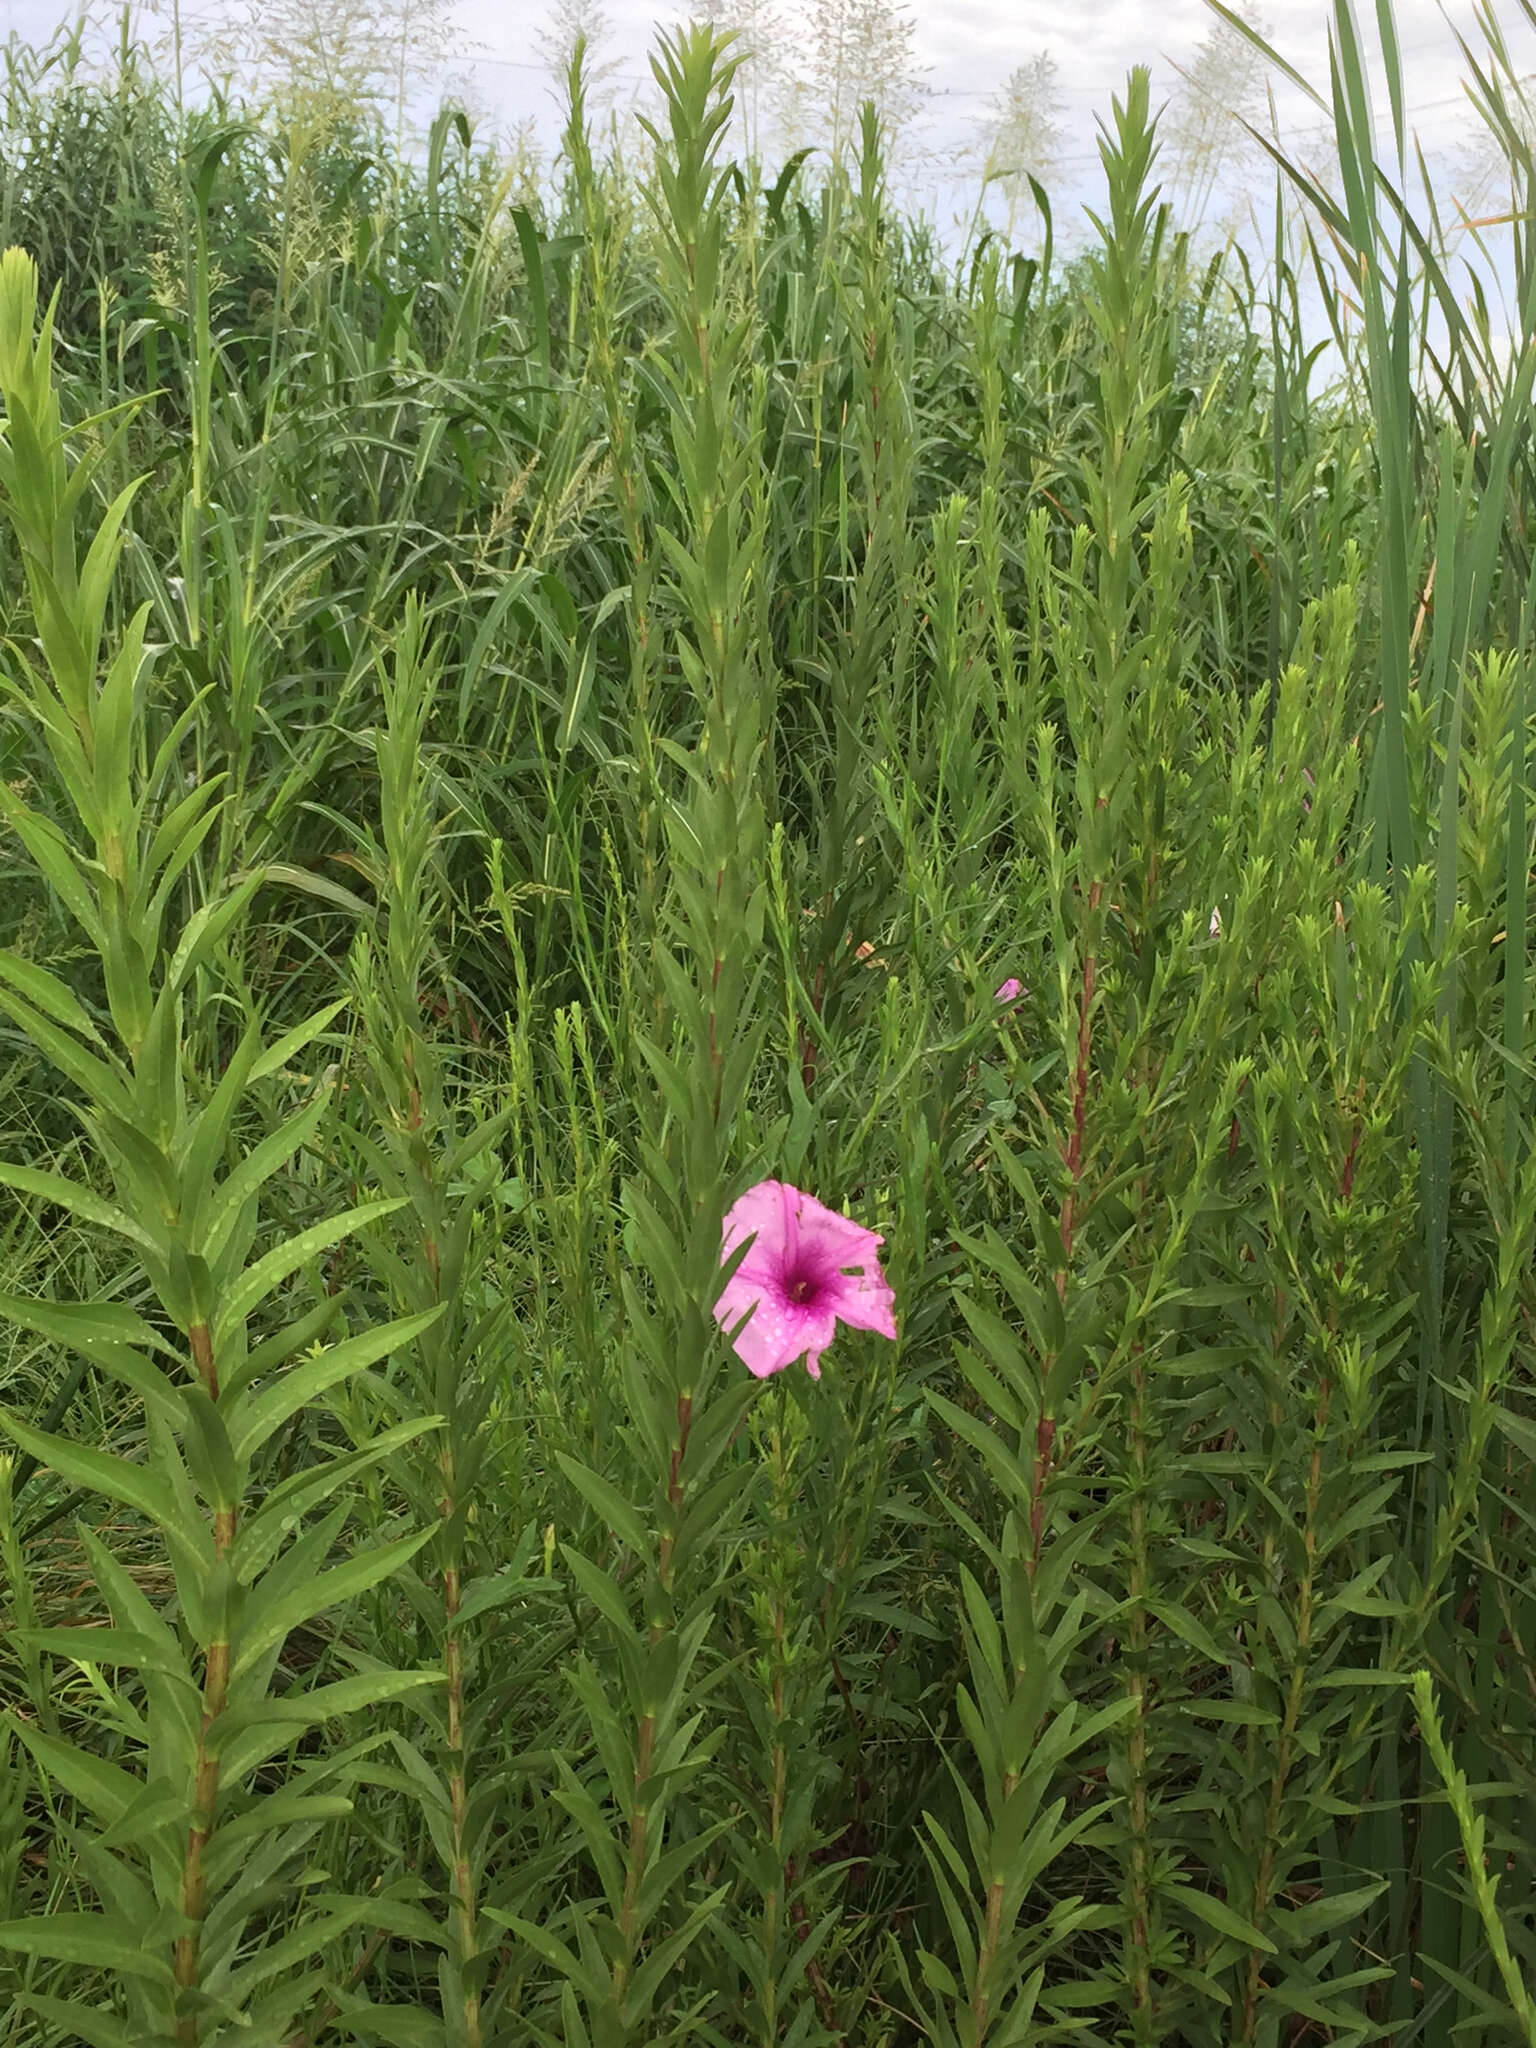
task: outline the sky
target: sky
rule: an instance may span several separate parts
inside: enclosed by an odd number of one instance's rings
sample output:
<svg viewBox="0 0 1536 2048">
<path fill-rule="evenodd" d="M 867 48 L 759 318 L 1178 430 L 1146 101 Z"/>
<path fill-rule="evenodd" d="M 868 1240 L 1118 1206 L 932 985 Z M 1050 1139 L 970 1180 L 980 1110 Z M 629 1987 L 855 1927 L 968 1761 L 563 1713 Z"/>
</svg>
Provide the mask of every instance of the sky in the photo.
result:
<svg viewBox="0 0 1536 2048">
<path fill-rule="evenodd" d="M 1096 126 L 1134 63 L 1150 64 L 1155 96 L 1176 85 L 1178 64 L 1186 64 L 1218 21 L 1203 0 L 929 0 L 915 0 L 910 9 L 930 96 L 923 124 L 930 155 L 940 165 L 966 149 L 988 117 L 989 100 L 1013 68 L 1045 50 L 1055 59 L 1067 134 L 1061 167 L 1062 187 L 1092 188 L 1097 173 Z M 1462 63 L 1453 32 L 1459 27 L 1479 49 L 1472 0 L 1396 0 L 1411 119 L 1431 156 L 1450 156 L 1478 130 L 1457 82 Z M 548 87 L 529 42 L 544 9 L 543 0 L 461 0 L 459 12 L 466 33 L 485 45 L 476 65 L 476 82 L 485 94 L 516 115 L 553 123 Z M 1326 92 L 1330 0 L 1259 0 L 1277 50 L 1304 76 Z M 643 80 L 654 24 L 684 11 L 684 0 L 658 7 L 645 0 L 602 0 L 612 33 L 611 55 L 629 79 Z M 1493 0 L 1504 32 L 1519 66 L 1536 70 L 1536 40 L 1515 0 Z M 1276 109 L 1282 132 L 1299 133 L 1317 124 L 1316 111 L 1282 78 L 1276 77 Z M 1375 16 L 1374 0 L 1359 0 L 1364 26 Z"/>
<path fill-rule="evenodd" d="M 1205 0 L 930 0 L 910 0 L 919 56 L 932 96 L 928 121 L 937 148 L 965 135 L 985 113 L 989 96 L 1014 66 L 1047 49 L 1059 67 L 1059 85 L 1076 133 L 1067 148 L 1080 162 L 1091 156 L 1094 121 L 1135 62 L 1151 64 L 1155 83 L 1172 84 L 1175 63 L 1186 62 L 1216 20 Z M 550 118 L 549 83 L 535 40 L 548 18 L 548 0 L 456 0 L 457 37 L 481 95 L 509 120 Z M 1471 119 L 1456 89 L 1456 27 L 1478 44 L 1473 0 L 1395 0 L 1412 113 L 1428 139 L 1451 139 Z M 1326 85 L 1329 0 L 1258 0 L 1278 51 L 1316 84 Z M 685 0 L 600 0 L 610 31 L 609 53 L 627 79 L 642 81 L 655 28 L 687 12 Z M 38 44 L 79 10 L 58 0 L 0 0 L 0 30 Z M 1512 51 L 1536 64 L 1536 41 L 1516 0 L 1492 0 Z M 1297 94 L 1281 81 L 1278 94 L 1281 119 L 1302 111 Z M 186 0 L 187 11 L 216 19 L 220 0 Z M 148 0 L 145 15 L 168 15 L 171 0 Z M 1370 0 L 1359 0 L 1363 27 L 1376 10 Z M 111 0 L 94 0 L 96 12 L 106 13 Z"/>
<path fill-rule="evenodd" d="M 910 165 L 897 190 L 946 232 L 968 217 L 977 188 L 961 170 L 985 130 L 992 97 L 1014 67 L 1047 50 L 1054 59 L 1065 137 L 1052 191 L 1059 238 L 1067 240 L 1103 191 L 1096 150 L 1097 125 L 1136 62 L 1151 65 L 1154 104 L 1178 85 L 1177 65 L 1188 64 L 1218 21 L 1203 0 L 911 0 L 917 55 L 927 93 Z M 550 0 L 448 0 L 455 9 L 448 76 L 468 77 L 474 99 L 494 124 L 510 129 L 529 122 L 545 152 L 552 152 L 561 119 L 537 37 L 548 24 Z M 1435 166 L 1437 195 L 1454 192 L 1481 128 L 1461 89 L 1457 28 L 1481 49 L 1473 0 L 1395 0 L 1410 122 Z M 649 86 L 647 56 L 657 26 L 687 12 L 684 0 L 598 0 L 609 27 L 602 53 L 614 67 L 613 90 L 629 97 Z M 1326 94 L 1331 0 L 1257 0 L 1277 50 Z M 0 0 L 0 30 L 40 44 L 77 10 L 59 0 Z M 1282 138 L 1303 150 L 1320 117 L 1291 84 L 1275 76 L 1275 111 Z M 1536 73 L 1536 38 L 1517 0 L 1490 0 L 1519 71 Z M 184 9 L 215 25 L 232 0 L 179 0 Z M 1367 46 L 1374 49 L 1374 0 L 1356 0 Z M 175 0 L 150 0 L 142 12 L 160 26 Z M 1385 127 L 1386 94 L 1378 89 L 1379 115 Z M 112 0 L 94 0 L 97 12 L 107 14 Z M 804 0 L 779 0 L 791 14 Z"/>
</svg>

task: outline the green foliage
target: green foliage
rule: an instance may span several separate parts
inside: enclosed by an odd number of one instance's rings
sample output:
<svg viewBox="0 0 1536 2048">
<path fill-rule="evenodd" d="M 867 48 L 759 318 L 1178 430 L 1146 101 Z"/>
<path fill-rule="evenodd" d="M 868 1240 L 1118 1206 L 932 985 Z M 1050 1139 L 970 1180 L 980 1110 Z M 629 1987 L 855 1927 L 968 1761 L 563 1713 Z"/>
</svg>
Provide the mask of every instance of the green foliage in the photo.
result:
<svg viewBox="0 0 1536 2048">
<path fill-rule="evenodd" d="M 12 68 L 0 152 L 11 251 L 0 262 L 0 1074 L 0 1432 L 0 2043 L 861 2048 L 1531 2041 L 1536 1945 L 1532 1331 L 1536 1210 L 1528 1015 L 1530 350 L 1503 364 L 1372 141 L 1365 52 L 1340 6 L 1332 78 L 1342 195 L 1289 168 L 1347 354 L 1329 389 L 1283 260 L 1262 296 L 1241 254 L 1196 270 L 1163 202 L 1147 77 L 1134 73 L 1101 133 L 1107 200 L 1079 259 L 975 250 L 955 277 L 890 209 L 879 120 L 819 186 L 798 160 L 770 181 L 725 153 L 740 51 L 702 27 L 660 39 L 644 175 L 598 152 L 576 52 L 560 189 L 517 206 L 464 122 L 445 116 L 413 165 L 368 130 L 225 101 L 182 115 L 130 52 L 112 84 Z M 884 1234 L 900 1340 L 843 1331 L 821 1378 L 750 1379 L 714 1318 L 725 1210 L 760 1178 L 785 1178 Z M 1532 171 L 1495 37 L 1478 101 L 1528 196 Z M 1336 244 L 1365 300 L 1357 344 L 1324 260 Z M 1380 13 L 1400 159 L 1400 66 Z M 1431 358 L 1425 292 L 1451 337 Z"/>
</svg>

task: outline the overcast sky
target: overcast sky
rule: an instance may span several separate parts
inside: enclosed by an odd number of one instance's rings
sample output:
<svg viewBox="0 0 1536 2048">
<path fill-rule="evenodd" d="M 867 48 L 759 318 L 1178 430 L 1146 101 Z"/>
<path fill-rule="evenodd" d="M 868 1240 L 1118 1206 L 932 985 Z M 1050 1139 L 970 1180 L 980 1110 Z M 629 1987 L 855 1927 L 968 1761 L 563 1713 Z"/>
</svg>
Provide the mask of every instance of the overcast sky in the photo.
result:
<svg viewBox="0 0 1536 2048">
<path fill-rule="evenodd" d="M 1097 168 L 1096 121 L 1135 63 L 1151 64 L 1155 88 L 1166 92 L 1218 19 L 1200 0 L 939 0 L 918 0 L 909 8 L 931 97 L 923 124 L 932 153 L 941 161 L 963 148 L 986 120 L 989 99 L 1014 67 L 1047 50 L 1054 57 L 1069 132 L 1062 165 L 1064 183 L 1090 179 Z M 1461 63 L 1453 31 L 1459 27 L 1478 48 L 1472 0 L 1396 0 L 1411 117 L 1432 156 L 1452 153 L 1478 129 L 1457 82 Z M 547 87 L 530 44 L 546 0 L 460 0 L 464 29 L 486 47 L 476 63 L 476 82 L 488 98 L 515 115 L 550 119 Z M 1328 0 L 1259 0 L 1277 48 L 1303 75 L 1326 92 Z M 644 0 L 602 0 L 612 29 L 612 56 L 630 78 L 641 82 L 654 25 L 685 12 L 684 0 L 659 7 Z M 1523 67 L 1536 68 L 1536 43 L 1515 0 L 1494 0 L 1512 53 Z M 1314 126 L 1317 113 L 1282 79 L 1275 80 L 1281 129 Z M 1362 27 L 1374 28 L 1375 0 L 1362 0 Z"/>
<path fill-rule="evenodd" d="M 944 228 L 970 204 L 956 169 L 986 128 L 990 99 L 1014 67 L 1047 50 L 1055 61 L 1066 136 L 1053 188 L 1059 227 L 1070 236 L 1070 221 L 1102 191 L 1095 144 L 1096 123 L 1136 62 L 1152 66 L 1155 102 L 1177 84 L 1177 69 L 1218 24 L 1203 0 L 914 0 L 910 11 L 929 97 L 920 123 L 921 163 L 901 184 Z M 498 123 L 533 122 L 546 149 L 552 147 L 560 121 L 537 39 L 549 16 L 549 0 L 457 0 L 457 53 L 473 97 Z M 1458 85 L 1462 64 L 1453 33 L 1459 28 L 1480 49 L 1472 0 L 1396 0 L 1411 122 L 1437 166 L 1455 166 L 1482 132 Z M 599 0 L 611 30 L 603 54 L 616 66 L 615 89 L 626 96 L 648 88 L 647 53 L 657 25 L 687 12 L 685 0 Z M 1258 0 L 1280 53 L 1326 93 L 1329 0 Z M 28 41 L 42 42 L 77 10 L 57 0 L 0 0 L 0 26 Z M 1493 0 L 1518 69 L 1536 72 L 1536 41 L 1516 0 Z M 1281 134 L 1298 142 L 1317 125 L 1317 112 L 1282 78 L 1274 80 Z M 180 0 L 185 11 L 216 20 L 231 0 Z M 1375 0 L 1357 0 L 1367 46 L 1374 48 Z M 163 24 L 173 0 L 156 0 L 143 11 Z M 798 0 L 779 0 L 786 12 L 795 13 Z M 96 0 L 96 13 L 105 13 L 111 0 Z"/>
</svg>

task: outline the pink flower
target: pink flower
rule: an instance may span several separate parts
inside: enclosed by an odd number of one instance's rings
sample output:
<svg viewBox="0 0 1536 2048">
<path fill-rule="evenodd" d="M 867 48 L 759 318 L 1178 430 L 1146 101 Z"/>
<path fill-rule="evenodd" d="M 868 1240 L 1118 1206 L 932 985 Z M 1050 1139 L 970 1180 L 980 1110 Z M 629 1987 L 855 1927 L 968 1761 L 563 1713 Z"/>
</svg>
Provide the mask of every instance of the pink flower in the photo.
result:
<svg viewBox="0 0 1536 2048">
<path fill-rule="evenodd" d="M 725 1329 L 733 1330 L 751 1310 L 750 1319 L 733 1335 L 734 1348 L 755 1377 L 768 1377 L 803 1357 L 810 1377 L 820 1378 L 820 1356 L 834 1338 L 839 1321 L 895 1339 L 894 1294 L 880 1270 L 877 1253 L 884 1239 L 786 1183 L 767 1179 L 738 1198 L 725 1218 L 722 1253 L 725 1260 L 750 1236 L 753 1241 L 719 1297 L 713 1313 Z"/>
<path fill-rule="evenodd" d="M 994 992 L 994 1001 L 1001 1003 L 1013 1002 L 1024 992 L 1021 982 L 1016 978 L 1009 977 Z"/>
</svg>

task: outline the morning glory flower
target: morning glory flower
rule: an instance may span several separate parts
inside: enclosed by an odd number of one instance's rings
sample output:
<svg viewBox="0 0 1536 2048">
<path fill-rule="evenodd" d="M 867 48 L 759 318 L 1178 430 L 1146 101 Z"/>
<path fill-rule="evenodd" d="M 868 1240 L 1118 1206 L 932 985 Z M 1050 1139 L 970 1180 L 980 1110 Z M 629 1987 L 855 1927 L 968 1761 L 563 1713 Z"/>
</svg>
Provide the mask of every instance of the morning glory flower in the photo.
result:
<svg viewBox="0 0 1536 2048">
<path fill-rule="evenodd" d="M 994 992 L 994 1000 L 999 1003 L 1009 1003 L 1020 997 L 1023 992 L 1022 984 L 1018 978 L 1008 977 Z"/>
<path fill-rule="evenodd" d="M 734 1347 L 754 1377 L 768 1377 L 803 1357 L 810 1377 L 820 1378 L 820 1357 L 834 1338 L 839 1321 L 895 1339 L 894 1293 L 881 1272 L 877 1255 L 884 1239 L 786 1183 L 767 1179 L 741 1195 L 725 1217 L 721 1258 L 726 1259 L 750 1237 L 753 1241 L 715 1304 L 716 1319 L 733 1334 Z"/>
</svg>

